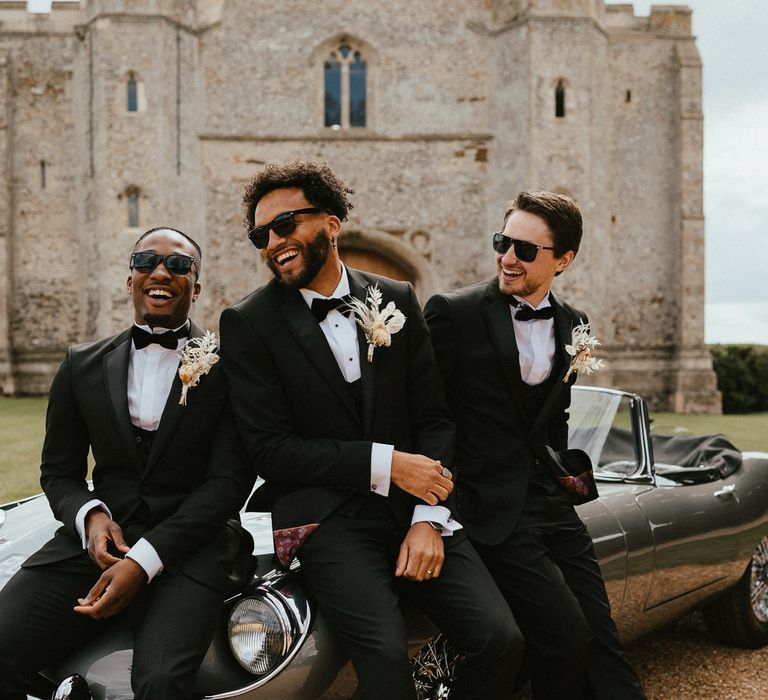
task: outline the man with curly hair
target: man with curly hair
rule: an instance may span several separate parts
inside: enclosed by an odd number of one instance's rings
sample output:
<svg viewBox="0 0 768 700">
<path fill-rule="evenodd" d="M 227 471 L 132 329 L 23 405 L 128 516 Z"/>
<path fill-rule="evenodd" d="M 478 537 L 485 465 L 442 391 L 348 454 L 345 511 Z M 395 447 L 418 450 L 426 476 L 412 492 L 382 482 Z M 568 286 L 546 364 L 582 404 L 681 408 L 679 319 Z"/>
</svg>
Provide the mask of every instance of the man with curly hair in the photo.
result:
<svg viewBox="0 0 768 700">
<path fill-rule="evenodd" d="M 520 662 L 522 639 L 508 607 L 452 513 L 453 426 L 449 419 L 426 326 L 411 285 L 343 266 L 336 244 L 349 209 L 351 190 L 327 165 L 304 161 L 265 167 L 248 186 L 244 199 L 249 236 L 275 278 L 221 315 L 222 348 L 238 424 L 254 466 L 265 481 L 250 507 L 272 511 L 276 553 L 285 566 L 297 555 L 308 586 L 356 668 L 359 697 L 403 699 L 416 697 L 407 654 L 407 633 L 399 607 L 399 594 L 407 595 L 426 612 L 467 659 L 451 691 L 454 698 L 506 698 Z M 369 353 L 371 332 L 357 326 L 348 295 L 370 306 L 369 294 L 380 294 L 380 309 L 391 303 L 405 318 L 401 329 L 391 325 L 385 342 Z"/>
</svg>

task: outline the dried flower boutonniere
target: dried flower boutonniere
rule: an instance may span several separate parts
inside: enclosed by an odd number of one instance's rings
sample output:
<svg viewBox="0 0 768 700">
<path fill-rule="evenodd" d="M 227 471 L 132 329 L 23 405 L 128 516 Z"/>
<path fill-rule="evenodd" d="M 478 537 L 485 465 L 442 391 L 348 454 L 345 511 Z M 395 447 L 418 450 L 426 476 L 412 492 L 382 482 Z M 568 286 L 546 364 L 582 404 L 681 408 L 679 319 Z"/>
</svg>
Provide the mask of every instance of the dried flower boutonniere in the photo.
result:
<svg viewBox="0 0 768 700">
<path fill-rule="evenodd" d="M 583 323 L 573 327 L 571 344 L 565 346 L 566 351 L 571 357 L 570 365 L 568 370 L 564 377 L 563 381 L 567 382 L 571 374 L 575 371 L 578 374 L 589 374 L 602 368 L 605 364 L 603 360 L 595 358 L 591 353 L 600 343 L 595 336 L 589 336 L 590 328 L 590 323 Z"/>
<path fill-rule="evenodd" d="M 400 310 L 396 309 L 394 302 L 389 302 L 384 309 L 380 310 L 382 299 L 382 294 L 377 285 L 367 287 L 366 304 L 353 297 L 346 305 L 354 312 L 357 322 L 365 333 L 368 344 L 367 362 L 372 363 L 374 349 L 379 346 L 389 347 L 391 343 L 391 336 L 401 330 L 405 322 L 406 318 Z"/>
<path fill-rule="evenodd" d="M 210 371 L 211 367 L 219 361 L 219 356 L 216 351 L 218 346 L 218 338 L 214 332 L 206 331 L 202 337 L 188 339 L 179 354 L 181 362 L 178 371 L 179 376 L 182 382 L 182 391 L 179 403 L 187 406 L 187 394 L 189 390 L 197 385 L 202 377 Z"/>
</svg>

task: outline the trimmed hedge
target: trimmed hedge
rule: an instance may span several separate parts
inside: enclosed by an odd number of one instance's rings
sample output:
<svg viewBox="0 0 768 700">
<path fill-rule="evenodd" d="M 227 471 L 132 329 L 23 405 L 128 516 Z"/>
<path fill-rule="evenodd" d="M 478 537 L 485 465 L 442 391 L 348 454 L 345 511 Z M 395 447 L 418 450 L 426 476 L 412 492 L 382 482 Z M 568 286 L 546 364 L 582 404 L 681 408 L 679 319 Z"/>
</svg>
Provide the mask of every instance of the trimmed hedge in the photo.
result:
<svg viewBox="0 0 768 700">
<path fill-rule="evenodd" d="M 709 348 L 717 378 L 718 387 L 722 394 L 724 413 L 747 413 L 768 411 L 768 346 L 736 344 L 734 345 L 710 345 Z"/>
</svg>

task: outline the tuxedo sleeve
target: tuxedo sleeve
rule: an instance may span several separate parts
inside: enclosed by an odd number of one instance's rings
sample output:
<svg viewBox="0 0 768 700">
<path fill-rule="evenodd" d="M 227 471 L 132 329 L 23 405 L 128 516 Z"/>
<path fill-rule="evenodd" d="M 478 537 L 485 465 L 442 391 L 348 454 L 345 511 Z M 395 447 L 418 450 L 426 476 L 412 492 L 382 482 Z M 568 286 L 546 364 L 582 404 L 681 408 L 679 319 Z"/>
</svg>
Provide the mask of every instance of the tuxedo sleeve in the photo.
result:
<svg viewBox="0 0 768 700">
<path fill-rule="evenodd" d="M 258 474 L 268 481 L 290 485 L 348 488 L 363 493 L 370 493 L 372 441 L 324 439 L 306 439 L 298 434 L 291 415 L 290 402 L 286 396 L 275 360 L 262 333 L 269 332 L 254 327 L 237 307 L 224 310 L 220 320 L 222 343 L 222 361 L 229 380 L 230 392 L 238 425 L 248 453 Z"/>
<path fill-rule="evenodd" d="M 428 329 L 420 306 L 416 298 L 413 287 L 409 284 L 409 310 L 406 325 L 409 329 L 408 362 L 409 412 L 415 452 L 441 461 L 445 467 L 452 468 L 454 457 L 454 444 L 455 436 L 454 425 L 450 418 L 444 394 L 443 387 Z"/>
<path fill-rule="evenodd" d="M 457 353 L 457 333 L 448 300 L 443 295 L 435 295 L 429 299 L 425 307 L 425 317 L 429 330 L 439 372 L 445 387 L 449 386 L 455 366 Z"/>
<path fill-rule="evenodd" d="M 81 508 L 94 497 L 87 484 L 87 459 L 90 445 L 88 427 L 75 399 L 72 350 L 70 349 L 55 376 L 50 389 L 41 464 L 41 484 L 56 519 L 64 523 L 74 537 L 80 539 L 76 526 L 76 517 Z"/>
</svg>

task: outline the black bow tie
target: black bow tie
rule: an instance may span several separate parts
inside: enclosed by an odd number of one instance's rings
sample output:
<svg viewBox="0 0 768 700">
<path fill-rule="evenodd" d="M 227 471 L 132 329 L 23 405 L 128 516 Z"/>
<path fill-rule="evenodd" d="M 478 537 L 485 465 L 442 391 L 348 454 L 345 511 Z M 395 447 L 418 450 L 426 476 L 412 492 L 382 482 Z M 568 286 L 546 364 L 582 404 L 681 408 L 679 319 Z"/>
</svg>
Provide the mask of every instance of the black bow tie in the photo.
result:
<svg viewBox="0 0 768 700">
<path fill-rule="evenodd" d="M 554 315 L 554 310 L 552 306 L 547 307 L 540 309 L 535 309 L 525 304 L 519 306 L 515 314 L 515 319 L 521 321 L 526 321 L 544 319 L 552 319 Z"/>
<path fill-rule="evenodd" d="M 311 303 L 311 310 L 318 322 L 322 322 L 326 318 L 329 311 L 345 305 L 349 302 L 351 295 L 347 295 L 340 298 L 332 298 L 328 299 L 318 298 L 314 298 Z"/>
<path fill-rule="evenodd" d="M 168 349 L 176 350 L 178 346 L 178 339 L 188 336 L 188 329 L 187 324 L 177 331 L 173 331 L 156 334 L 150 333 L 139 327 L 134 325 L 132 331 L 132 336 L 135 348 L 140 349 L 144 348 L 153 343 Z"/>
</svg>

